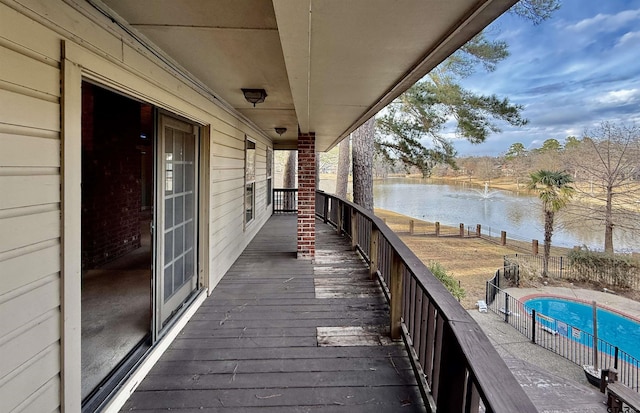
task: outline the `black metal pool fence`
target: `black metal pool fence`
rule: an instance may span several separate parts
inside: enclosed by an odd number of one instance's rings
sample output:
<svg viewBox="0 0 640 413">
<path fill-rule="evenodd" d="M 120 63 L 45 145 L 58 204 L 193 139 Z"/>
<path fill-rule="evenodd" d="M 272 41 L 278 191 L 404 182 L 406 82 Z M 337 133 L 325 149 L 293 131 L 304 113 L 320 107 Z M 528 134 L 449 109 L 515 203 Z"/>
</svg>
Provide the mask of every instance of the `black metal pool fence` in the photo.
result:
<svg viewBox="0 0 640 413">
<path fill-rule="evenodd" d="M 631 289 L 640 290 L 640 276 L 639 267 L 635 266 L 611 265 L 605 265 L 603 264 L 591 267 L 583 265 L 573 264 L 569 258 L 561 256 L 550 256 L 548 263 L 548 276 L 553 278 L 592 283 L 599 285 L 605 285 L 610 288 L 619 289 Z M 519 278 L 521 272 L 538 275 L 542 272 L 544 258 L 542 254 L 535 255 L 518 253 L 520 254 L 504 255 L 504 268 L 516 266 Z M 516 285 L 519 279 L 515 279 Z"/>
<path fill-rule="evenodd" d="M 640 393 L 640 360 L 634 357 L 612 344 L 599 338 L 597 340 L 597 351 L 594 355 L 594 336 L 590 333 L 536 311 L 507 293 L 496 284 L 500 278 L 498 271 L 494 280 L 486 282 L 486 302 L 489 309 L 503 318 L 507 322 L 532 342 L 565 358 L 581 366 L 587 365 L 596 366 L 601 369 L 615 368 L 619 373 L 618 377 L 620 382 Z"/>
</svg>

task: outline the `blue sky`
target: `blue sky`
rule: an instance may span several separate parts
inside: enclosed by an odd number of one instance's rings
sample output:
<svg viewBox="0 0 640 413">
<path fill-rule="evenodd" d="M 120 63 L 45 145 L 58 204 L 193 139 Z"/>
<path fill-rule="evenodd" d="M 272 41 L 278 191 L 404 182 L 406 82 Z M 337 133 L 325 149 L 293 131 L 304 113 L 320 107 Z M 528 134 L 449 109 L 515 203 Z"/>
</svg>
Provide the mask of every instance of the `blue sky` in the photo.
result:
<svg viewBox="0 0 640 413">
<path fill-rule="evenodd" d="M 464 141 L 454 140 L 460 156 L 495 156 L 506 151 L 513 142 L 522 142 L 529 150 L 540 146 L 545 139 L 554 138 L 562 142 L 568 135 L 582 136 L 585 131 L 604 121 L 640 125 L 640 0 L 562 0 L 562 7 L 550 19 L 536 26 L 512 14 L 504 14 L 489 27 L 494 36 L 508 42 L 511 55 L 499 64 L 497 70 L 491 73 L 479 72 L 461 82 L 465 87 L 479 93 L 507 97 L 513 102 L 524 106 L 523 114 L 530 122 L 520 129 L 501 124 L 502 133 L 492 135 L 481 145 L 472 145 Z"/>
</svg>

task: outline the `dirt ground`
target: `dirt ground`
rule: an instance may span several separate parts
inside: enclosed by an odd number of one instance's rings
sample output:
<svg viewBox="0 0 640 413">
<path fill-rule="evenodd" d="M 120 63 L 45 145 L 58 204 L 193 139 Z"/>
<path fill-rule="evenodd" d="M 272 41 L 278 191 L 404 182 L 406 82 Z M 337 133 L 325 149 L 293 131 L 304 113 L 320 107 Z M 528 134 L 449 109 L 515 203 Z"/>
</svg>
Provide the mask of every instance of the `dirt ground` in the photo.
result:
<svg viewBox="0 0 640 413">
<path fill-rule="evenodd" d="M 484 299 L 485 293 L 485 282 L 493 277 L 497 269 L 503 267 L 503 256 L 513 254 L 521 251 L 497 244 L 481 238 L 463 238 L 448 236 L 422 235 L 429 232 L 434 233 L 434 224 L 423 221 L 415 220 L 414 235 L 409 234 L 409 218 L 403 215 L 380 209 L 376 209 L 375 214 L 386 221 L 387 225 L 399 235 L 403 242 L 427 265 L 432 261 L 437 261 L 454 277 L 459 280 L 467 295 L 461 302 L 464 308 L 474 308 L 477 300 Z M 450 234 L 459 234 L 459 228 L 441 227 L 441 233 Z"/>
<path fill-rule="evenodd" d="M 502 268 L 504 255 L 512 255 L 516 253 L 531 253 L 529 244 L 525 245 L 508 240 L 511 245 L 502 246 L 498 243 L 483 238 L 467 237 L 459 238 L 459 228 L 441 226 L 441 236 L 435 237 L 435 224 L 411 218 L 391 211 L 380 209 L 375 209 L 375 214 L 386 222 L 387 224 L 426 265 L 431 261 L 439 262 L 449 274 L 458 280 L 466 292 L 466 297 L 460 301 L 465 309 L 473 309 L 477 301 L 485 297 L 485 282 L 492 278 L 498 268 Z M 534 287 L 546 281 L 549 285 L 579 287 L 589 289 L 601 290 L 603 286 L 588 284 L 575 285 L 570 282 L 550 278 L 545 280 L 526 280 L 526 286 Z M 618 291 L 617 293 L 633 300 L 640 301 L 640 291 Z M 566 255 L 568 249 L 552 247 L 552 255 Z M 409 234 L 411 220 L 414 221 L 414 235 Z"/>
</svg>

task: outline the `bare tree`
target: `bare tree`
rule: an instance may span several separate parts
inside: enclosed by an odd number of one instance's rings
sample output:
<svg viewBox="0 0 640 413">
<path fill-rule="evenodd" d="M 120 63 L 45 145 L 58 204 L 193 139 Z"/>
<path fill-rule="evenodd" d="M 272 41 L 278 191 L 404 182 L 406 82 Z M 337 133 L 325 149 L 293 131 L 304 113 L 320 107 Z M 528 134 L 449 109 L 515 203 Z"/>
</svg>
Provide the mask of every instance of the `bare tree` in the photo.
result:
<svg viewBox="0 0 640 413">
<path fill-rule="evenodd" d="M 353 189 L 353 194 L 354 202 L 359 205 L 368 210 L 373 211 L 373 180 L 372 163 L 374 151 L 374 130 L 375 120 L 371 118 L 356 130 L 352 135 Z"/>
<path fill-rule="evenodd" d="M 640 226 L 638 221 L 637 202 L 640 191 L 640 185 L 637 179 L 640 172 L 640 129 L 635 126 L 631 127 L 605 122 L 595 129 L 587 131 L 579 145 L 573 148 L 568 158 L 575 171 L 580 202 L 572 207 L 569 212 L 576 215 L 581 225 L 604 226 L 604 252 L 614 253 L 613 236 L 614 228 L 622 228 L 636 232 Z"/>
<path fill-rule="evenodd" d="M 338 164 L 339 148 L 335 147 L 327 152 L 318 153 L 319 157 L 317 159 L 319 166 L 321 174 L 325 174 L 336 173 L 337 168 Z"/>
<path fill-rule="evenodd" d="M 338 164 L 337 168 L 336 187 L 336 195 L 342 198 L 346 198 L 347 195 L 348 179 L 350 163 L 349 156 L 349 138 L 345 138 L 340 142 L 339 147 Z"/>
<path fill-rule="evenodd" d="M 490 181 L 492 179 L 497 177 L 499 172 L 496 163 L 496 158 L 486 156 L 479 158 L 477 165 L 477 176 L 481 178 L 486 181 Z"/>
</svg>

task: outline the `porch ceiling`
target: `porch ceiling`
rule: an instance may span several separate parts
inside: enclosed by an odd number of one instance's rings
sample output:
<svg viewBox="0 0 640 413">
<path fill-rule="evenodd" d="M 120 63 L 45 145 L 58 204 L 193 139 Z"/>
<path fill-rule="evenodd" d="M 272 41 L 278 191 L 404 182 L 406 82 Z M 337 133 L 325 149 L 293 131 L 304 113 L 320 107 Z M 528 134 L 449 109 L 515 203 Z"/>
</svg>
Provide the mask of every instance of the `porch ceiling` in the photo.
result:
<svg viewBox="0 0 640 413">
<path fill-rule="evenodd" d="M 252 121 L 281 148 L 296 146 L 298 127 L 303 132 L 315 132 L 319 151 L 327 150 L 418 80 L 456 49 L 511 6 L 516 0 L 191 0 L 102 0 L 105 4 L 228 103 Z M 244 99 L 240 88 L 264 88 L 268 95 L 265 102 L 254 107 Z M 279 137 L 273 128 L 285 126 L 288 131 Z"/>
</svg>

